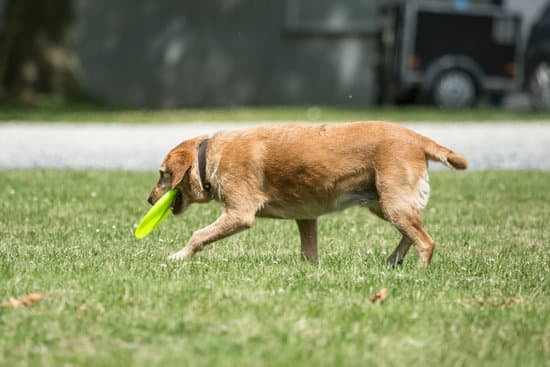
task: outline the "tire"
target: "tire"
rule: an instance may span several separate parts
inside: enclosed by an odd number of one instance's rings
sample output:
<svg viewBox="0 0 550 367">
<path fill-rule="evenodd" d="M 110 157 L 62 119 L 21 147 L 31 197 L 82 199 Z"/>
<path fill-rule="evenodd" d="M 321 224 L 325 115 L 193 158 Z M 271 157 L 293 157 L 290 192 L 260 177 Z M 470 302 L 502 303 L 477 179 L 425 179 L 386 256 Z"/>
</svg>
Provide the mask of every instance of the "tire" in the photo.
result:
<svg viewBox="0 0 550 367">
<path fill-rule="evenodd" d="M 453 69 L 444 72 L 437 77 L 431 92 L 433 101 L 438 106 L 444 108 L 465 108 L 473 106 L 476 103 L 477 97 L 476 85 L 474 80 L 470 74 L 461 70 Z"/>
<path fill-rule="evenodd" d="M 528 79 L 528 89 L 531 99 L 532 106 L 536 109 L 550 111 L 550 61 L 545 60 L 537 63 L 533 68 Z"/>
</svg>

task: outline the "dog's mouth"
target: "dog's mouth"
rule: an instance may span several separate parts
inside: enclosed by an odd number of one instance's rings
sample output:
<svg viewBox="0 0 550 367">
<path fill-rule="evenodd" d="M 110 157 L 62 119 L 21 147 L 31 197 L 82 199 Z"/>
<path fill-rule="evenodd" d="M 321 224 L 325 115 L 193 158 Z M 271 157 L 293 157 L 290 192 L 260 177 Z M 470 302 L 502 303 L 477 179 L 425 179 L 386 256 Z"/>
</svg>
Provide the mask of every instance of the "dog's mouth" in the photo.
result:
<svg viewBox="0 0 550 367">
<path fill-rule="evenodd" d="M 177 190 L 177 192 L 176 196 L 171 205 L 171 209 L 173 214 L 176 215 L 181 213 L 182 212 L 183 204 L 183 198 L 182 194 L 180 190 Z"/>
</svg>

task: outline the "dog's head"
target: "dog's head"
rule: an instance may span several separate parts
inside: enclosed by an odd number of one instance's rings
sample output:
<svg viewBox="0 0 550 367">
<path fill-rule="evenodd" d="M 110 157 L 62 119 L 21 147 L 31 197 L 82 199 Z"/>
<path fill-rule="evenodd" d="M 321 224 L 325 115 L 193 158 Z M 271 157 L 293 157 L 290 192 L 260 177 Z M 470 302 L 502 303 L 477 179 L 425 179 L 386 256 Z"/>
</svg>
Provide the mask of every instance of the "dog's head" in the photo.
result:
<svg viewBox="0 0 550 367">
<path fill-rule="evenodd" d="M 197 201 L 197 190 L 200 194 L 200 181 L 193 169 L 197 163 L 197 155 L 198 147 L 203 138 L 196 138 L 181 143 L 171 150 L 167 155 L 160 167 L 159 172 L 160 176 L 158 182 L 153 188 L 147 201 L 152 205 L 170 189 L 177 189 L 178 191 L 171 207 L 173 214 L 182 214 L 192 202 Z"/>
</svg>

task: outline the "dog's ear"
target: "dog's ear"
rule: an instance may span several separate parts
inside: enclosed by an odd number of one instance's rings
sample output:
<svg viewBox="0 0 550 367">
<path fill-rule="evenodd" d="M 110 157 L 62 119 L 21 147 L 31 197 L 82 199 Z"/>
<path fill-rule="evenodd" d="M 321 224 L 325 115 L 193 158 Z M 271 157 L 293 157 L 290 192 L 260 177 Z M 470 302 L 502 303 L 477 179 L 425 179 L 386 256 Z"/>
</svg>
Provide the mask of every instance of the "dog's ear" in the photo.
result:
<svg viewBox="0 0 550 367">
<path fill-rule="evenodd" d="M 188 166 L 186 167 L 182 165 L 182 166 L 177 168 L 174 172 L 171 177 L 171 188 L 173 189 L 177 187 L 180 184 L 190 167 Z"/>
<path fill-rule="evenodd" d="M 177 187 L 182 181 L 184 179 L 185 175 L 190 168 L 192 163 L 192 157 L 190 153 L 185 149 L 178 149 L 178 147 L 171 152 L 169 154 L 166 161 L 166 169 L 171 177 L 171 188 L 173 189 Z"/>
</svg>

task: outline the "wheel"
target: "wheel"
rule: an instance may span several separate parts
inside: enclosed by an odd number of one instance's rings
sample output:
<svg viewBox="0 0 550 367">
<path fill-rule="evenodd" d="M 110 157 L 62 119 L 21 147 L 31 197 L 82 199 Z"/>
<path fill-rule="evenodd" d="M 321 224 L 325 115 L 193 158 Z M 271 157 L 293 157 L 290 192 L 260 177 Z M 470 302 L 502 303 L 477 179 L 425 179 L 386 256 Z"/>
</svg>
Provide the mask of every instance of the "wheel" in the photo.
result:
<svg viewBox="0 0 550 367">
<path fill-rule="evenodd" d="M 544 110 L 550 110 L 550 62 L 546 61 L 542 61 L 535 65 L 530 75 L 528 85 L 528 89 L 531 96 L 531 102 L 534 108 Z"/>
<path fill-rule="evenodd" d="M 445 108 L 463 108 L 472 106 L 476 101 L 476 88 L 474 80 L 468 73 L 461 70 L 456 69 L 444 72 L 437 78 L 432 89 L 432 94 L 434 103 L 439 106 Z"/>
</svg>

